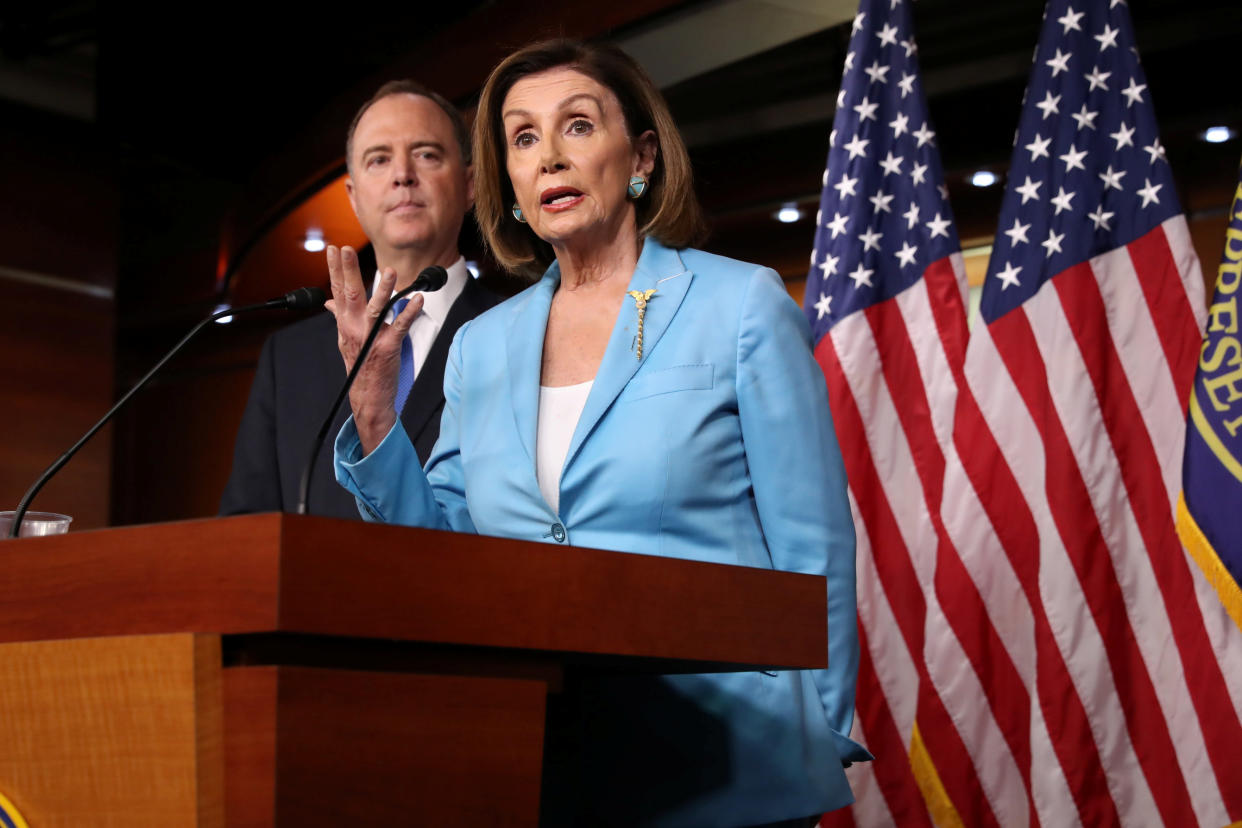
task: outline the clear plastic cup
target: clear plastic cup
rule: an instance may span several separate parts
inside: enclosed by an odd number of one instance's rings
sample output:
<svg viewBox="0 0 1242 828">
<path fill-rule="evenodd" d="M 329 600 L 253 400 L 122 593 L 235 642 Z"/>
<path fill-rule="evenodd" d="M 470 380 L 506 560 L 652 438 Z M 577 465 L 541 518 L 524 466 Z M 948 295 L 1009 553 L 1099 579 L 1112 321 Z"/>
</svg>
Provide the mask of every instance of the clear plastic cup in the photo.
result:
<svg viewBox="0 0 1242 828">
<path fill-rule="evenodd" d="M 31 537 L 62 534 L 66 533 L 73 518 L 67 515 L 55 513 L 34 511 L 27 511 L 23 517 L 20 537 Z M 8 538 L 15 516 L 15 511 L 0 511 L 0 539 Z"/>
</svg>

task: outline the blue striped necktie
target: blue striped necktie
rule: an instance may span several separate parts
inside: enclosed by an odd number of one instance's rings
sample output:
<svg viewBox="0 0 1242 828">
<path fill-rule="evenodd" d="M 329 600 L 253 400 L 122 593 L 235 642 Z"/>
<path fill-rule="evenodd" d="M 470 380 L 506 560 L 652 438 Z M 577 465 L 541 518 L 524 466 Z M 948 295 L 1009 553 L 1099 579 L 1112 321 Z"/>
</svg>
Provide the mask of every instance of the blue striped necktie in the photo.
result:
<svg viewBox="0 0 1242 828">
<path fill-rule="evenodd" d="M 395 406 L 398 414 L 402 411 L 411 390 L 415 376 L 415 369 L 411 339 L 408 334 L 402 339 L 400 369 L 398 378 L 397 393 Z M 394 313 L 393 317 L 394 321 L 409 303 L 410 298 L 402 298 L 396 302 L 393 309 Z"/>
</svg>

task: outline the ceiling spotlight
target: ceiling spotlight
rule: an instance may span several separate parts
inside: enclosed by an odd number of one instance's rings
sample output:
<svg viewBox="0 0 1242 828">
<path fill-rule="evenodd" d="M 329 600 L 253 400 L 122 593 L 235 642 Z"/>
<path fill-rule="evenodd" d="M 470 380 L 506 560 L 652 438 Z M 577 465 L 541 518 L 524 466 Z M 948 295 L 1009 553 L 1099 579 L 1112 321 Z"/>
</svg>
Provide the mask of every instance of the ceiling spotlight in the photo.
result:
<svg viewBox="0 0 1242 828">
<path fill-rule="evenodd" d="M 323 251 L 326 246 L 322 231 L 317 229 L 309 229 L 303 242 L 303 246 L 306 251 L 314 253 Z"/>
<path fill-rule="evenodd" d="M 233 316 L 229 315 L 218 318 L 215 320 L 216 324 L 230 324 L 233 320 Z M 217 313 L 231 309 L 231 305 L 227 303 L 223 303 L 217 305 L 212 313 Z"/>
<path fill-rule="evenodd" d="M 979 170 L 972 174 L 970 181 L 973 186 L 983 188 L 993 186 L 997 181 L 997 176 L 992 172 L 985 170 Z"/>
<path fill-rule="evenodd" d="M 776 219 L 783 223 L 792 223 L 796 222 L 802 217 L 802 213 L 795 203 L 786 203 L 779 209 L 775 215 Z"/>
<path fill-rule="evenodd" d="M 1227 126 L 1212 126 L 1205 130 L 1202 135 L 1202 139 L 1210 143 L 1223 143 L 1235 137 L 1236 133 Z"/>
</svg>

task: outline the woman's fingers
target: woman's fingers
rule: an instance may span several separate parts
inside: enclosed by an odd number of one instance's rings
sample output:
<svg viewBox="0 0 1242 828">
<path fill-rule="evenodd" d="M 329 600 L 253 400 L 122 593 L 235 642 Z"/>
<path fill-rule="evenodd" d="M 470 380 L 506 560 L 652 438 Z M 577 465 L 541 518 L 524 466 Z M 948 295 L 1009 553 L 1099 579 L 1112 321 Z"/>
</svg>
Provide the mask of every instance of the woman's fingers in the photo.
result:
<svg viewBox="0 0 1242 828">
<path fill-rule="evenodd" d="M 351 246 L 343 246 L 340 250 L 340 260 L 346 297 L 350 302 L 365 301 L 366 296 L 365 287 L 362 280 L 356 251 Z"/>
<path fill-rule="evenodd" d="M 386 268 L 381 273 L 375 289 L 366 308 L 367 315 L 372 321 L 383 313 L 384 306 L 392 295 L 396 279 L 396 272 L 390 268 Z"/>
<path fill-rule="evenodd" d="M 422 294 L 416 292 L 401 313 L 394 318 L 391 327 L 391 333 L 399 340 L 407 336 L 412 324 L 423 308 L 424 298 Z"/>
</svg>

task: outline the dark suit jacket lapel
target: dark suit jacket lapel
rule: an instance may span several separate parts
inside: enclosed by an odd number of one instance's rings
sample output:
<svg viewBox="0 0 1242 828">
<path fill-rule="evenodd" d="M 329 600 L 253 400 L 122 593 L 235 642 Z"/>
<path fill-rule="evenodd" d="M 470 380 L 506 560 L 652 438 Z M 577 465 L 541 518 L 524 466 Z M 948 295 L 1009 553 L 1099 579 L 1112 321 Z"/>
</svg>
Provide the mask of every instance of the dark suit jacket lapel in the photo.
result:
<svg viewBox="0 0 1242 828">
<path fill-rule="evenodd" d="M 406 432 L 414 443 L 444 403 L 443 389 L 444 369 L 452 339 L 461 325 L 473 318 L 496 303 L 496 298 L 469 276 L 462 291 L 452 306 L 417 376 L 401 415 L 401 419 Z"/>
</svg>

